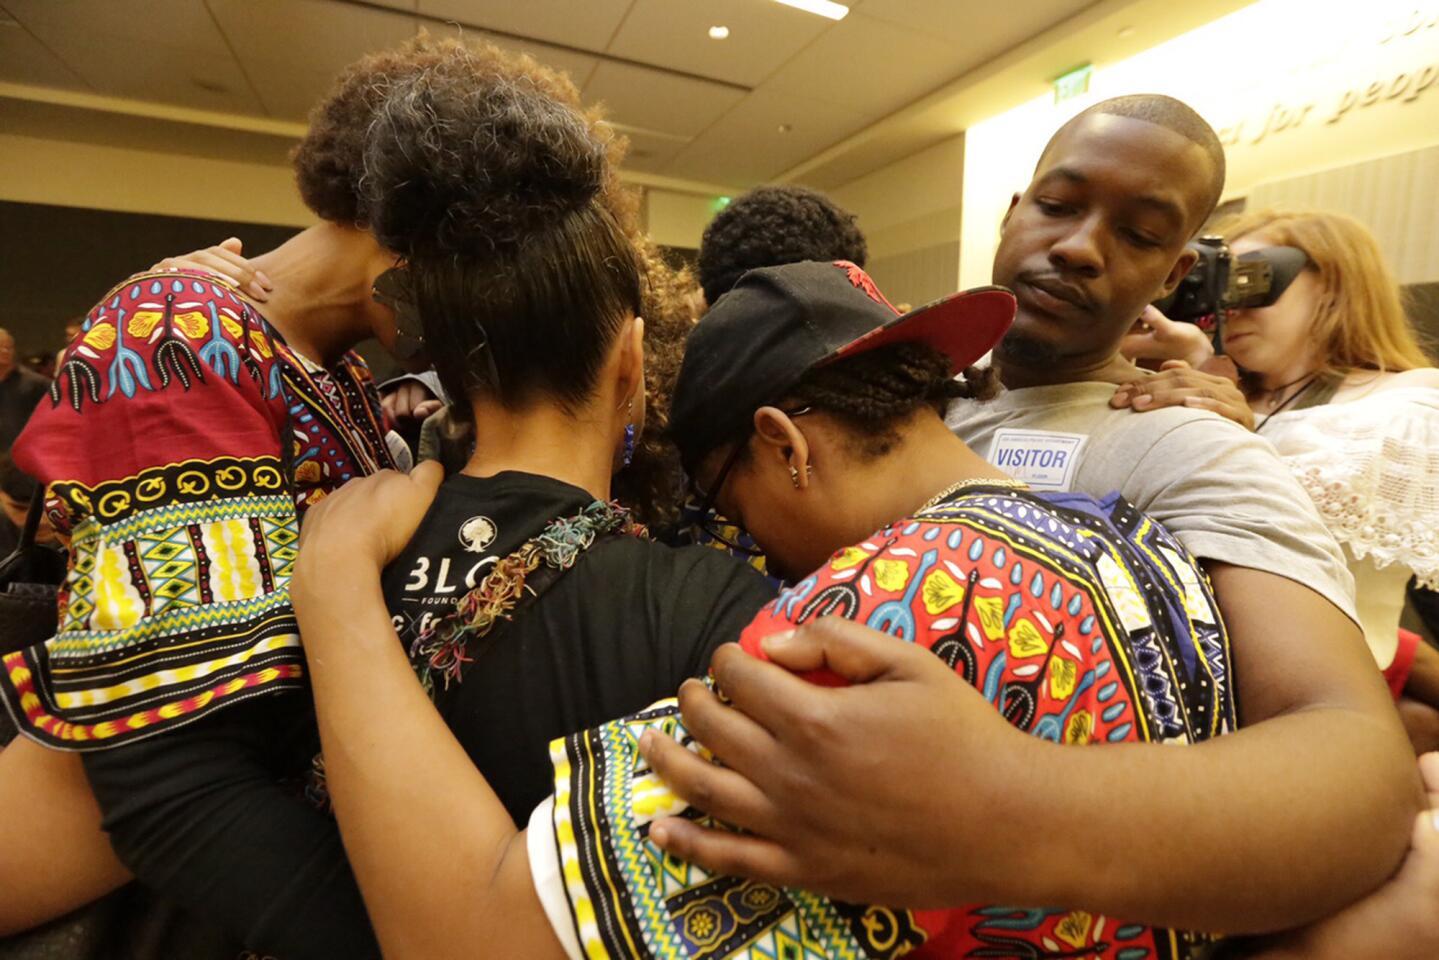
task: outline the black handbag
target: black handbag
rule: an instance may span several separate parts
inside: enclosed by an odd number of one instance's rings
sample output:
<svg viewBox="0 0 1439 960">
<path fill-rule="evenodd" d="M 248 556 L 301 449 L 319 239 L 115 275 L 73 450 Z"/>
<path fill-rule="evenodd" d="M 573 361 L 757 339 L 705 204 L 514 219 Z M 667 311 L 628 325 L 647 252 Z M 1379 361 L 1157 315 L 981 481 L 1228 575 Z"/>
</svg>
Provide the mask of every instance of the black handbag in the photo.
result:
<svg viewBox="0 0 1439 960">
<path fill-rule="evenodd" d="M 20 541 L 14 551 L 0 563 L 0 655 L 41 643 L 54 636 L 58 621 L 57 592 L 66 575 L 65 555 L 56 550 L 36 543 L 35 538 L 44 509 L 43 496 L 37 493 L 30 506 Z"/>
</svg>

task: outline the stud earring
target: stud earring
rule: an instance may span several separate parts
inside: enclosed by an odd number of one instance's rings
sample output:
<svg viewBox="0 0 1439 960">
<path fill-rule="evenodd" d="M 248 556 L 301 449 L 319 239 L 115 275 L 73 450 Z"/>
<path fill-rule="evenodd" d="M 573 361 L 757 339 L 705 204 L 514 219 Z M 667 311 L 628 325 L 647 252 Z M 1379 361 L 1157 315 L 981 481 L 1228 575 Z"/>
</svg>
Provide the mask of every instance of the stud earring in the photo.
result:
<svg viewBox="0 0 1439 960">
<path fill-rule="evenodd" d="M 795 466 L 791 465 L 790 472 L 792 483 L 795 489 L 800 489 L 800 484 L 799 471 Z M 805 468 L 805 476 L 807 480 L 813 473 L 812 465 L 807 464 Z"/>
</svg>

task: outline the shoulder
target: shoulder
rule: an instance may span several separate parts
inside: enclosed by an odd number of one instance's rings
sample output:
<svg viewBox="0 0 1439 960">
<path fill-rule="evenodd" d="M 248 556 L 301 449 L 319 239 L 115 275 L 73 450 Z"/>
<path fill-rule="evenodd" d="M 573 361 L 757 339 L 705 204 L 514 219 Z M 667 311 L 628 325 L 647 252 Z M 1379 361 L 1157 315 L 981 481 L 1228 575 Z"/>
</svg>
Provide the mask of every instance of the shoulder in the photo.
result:
<svg viewBox="0 0 1439 960">
<path fill-rule="evenodd" d="M 1372 371 L 1355 371 L 1347 377 L 1333 403 L 1344 403 L 1382 395 L 1392 390 L 1408 388 L 1439 388 L 1439 370 L 1430 366 L 1403 371 L 1376 373 Z"/>
<path fill-rule="evenodd" d="M 274 359 L 273 333 L 263 318 L 222 280 L 204 273 L 170 271 L 135 275 L 113 289 L 86 315 L 80 336 L 71 344 L 57 373 L 51 397 L 58 403 L 64 398 L 79 413 L 87 402 L 97 404 L 119 397 L 132 399 L 177 385 L 187 391 L 198 384 L 226 381 L 240 387 L 245 372 L 270 399 L 278 395 L 279 380 L 263 375 Z"/>
<path fill-rule="evenodd" d="M 1220 442 L 1243 442 L 1245 438 L 1253 438 L 1253 434 L 1242 426 L 1213 412 L 1181 406 L 1171 406 L 1147 411 L 1119 411 L 1106 427 L 1117 433 L 1140 440 L 1148 438 L 1156 441 L 1177 434 L 1188 440 L 1203 438 L 1214 438 Z"/>
<path fill-rule="evenodd" d="M 619 578 L 642 582 L 648 591 L 657 596 L 683 591 L 690 600 L 718 601 L 725 592 L 767 598 L 773 597 L 773 589 L 765 578 L 746 564 L 723 551 L 706 546 L 670 546 L 648 539 L 630 536 L 609 537 L 586 552 L 586 562 L 576 566 L 585 570 L 585 577 L 613 583 Z"/>
</svg>

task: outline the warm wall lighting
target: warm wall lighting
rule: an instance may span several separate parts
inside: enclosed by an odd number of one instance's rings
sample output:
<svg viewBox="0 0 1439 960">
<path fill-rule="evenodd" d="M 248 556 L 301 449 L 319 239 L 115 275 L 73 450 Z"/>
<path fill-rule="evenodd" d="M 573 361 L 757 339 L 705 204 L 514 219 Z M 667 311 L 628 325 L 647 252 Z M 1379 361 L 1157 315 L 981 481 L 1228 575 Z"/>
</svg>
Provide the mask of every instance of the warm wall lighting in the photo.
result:
<svg viewBox="0 0 1439 960">
<path fill-rule="evenodd" d="M 708 35 L 711 39 L 722 40 L 727 38 L 730 34 L 729 27 L 722 25 L 714 25 L 709 28 Z"/>
<path fill-rule="evenodd" d="M 775 0 L 778 2 L 788 6 L 837 21 L 842 19 L 850 12 L 848 7 L 830 0 Z"/>
</svg>

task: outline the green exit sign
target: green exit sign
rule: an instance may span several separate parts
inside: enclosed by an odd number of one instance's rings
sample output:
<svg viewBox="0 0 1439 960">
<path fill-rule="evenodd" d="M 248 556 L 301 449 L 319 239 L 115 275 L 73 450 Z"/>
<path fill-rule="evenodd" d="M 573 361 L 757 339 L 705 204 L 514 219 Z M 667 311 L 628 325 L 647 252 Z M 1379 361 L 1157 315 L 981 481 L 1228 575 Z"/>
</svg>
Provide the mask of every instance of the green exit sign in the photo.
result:
<svg viewBox="0 0 1439 960">
<path fill-rule="evenodd" d="M 1053 84 L 1055 95 L 1055 102 L 1058 103 L 1088 93 L 1090 79 L 1093 72 L 1093 64 L 1085 64 L 1066 72 L 1053 80 Z"/>
</svg>

